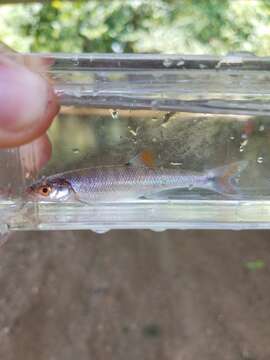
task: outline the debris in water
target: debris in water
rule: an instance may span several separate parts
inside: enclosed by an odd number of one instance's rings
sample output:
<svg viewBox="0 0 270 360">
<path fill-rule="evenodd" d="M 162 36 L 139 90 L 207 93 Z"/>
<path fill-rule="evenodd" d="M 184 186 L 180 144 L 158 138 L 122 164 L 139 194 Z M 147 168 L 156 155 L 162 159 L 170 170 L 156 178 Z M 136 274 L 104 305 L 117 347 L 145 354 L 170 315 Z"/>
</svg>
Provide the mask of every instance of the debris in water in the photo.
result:
<svg viewBox="0 0 270 360">
<path fill-rule="evenodd" d="M 165 114 L 162 119 L 162 126 L 165 127 L 166 127 L 167 124 L 171 118 L 173 116 L 177 113 L 175 112 L 169 112 L 165 113 Z"/>
<path fill-rule="evenodd" d="M 174 62 L 170 59 L 168 58 L 163 61 L 163 65 L 166 67 L 170 67 L 173 63 Z"/>
<path fill-rule="evenodd" d="M 114 109 L 111 109 L 110 112 L 113 119 L 117 119 L 119 114 L 118 110 Z"/>
<path fill-rule="evenodd" d="M 240 145 L 239 151 L 242 152 L 243 152 L 245 147 L 248 143 L 248 139 L 245 139 Z"/>
</svg>

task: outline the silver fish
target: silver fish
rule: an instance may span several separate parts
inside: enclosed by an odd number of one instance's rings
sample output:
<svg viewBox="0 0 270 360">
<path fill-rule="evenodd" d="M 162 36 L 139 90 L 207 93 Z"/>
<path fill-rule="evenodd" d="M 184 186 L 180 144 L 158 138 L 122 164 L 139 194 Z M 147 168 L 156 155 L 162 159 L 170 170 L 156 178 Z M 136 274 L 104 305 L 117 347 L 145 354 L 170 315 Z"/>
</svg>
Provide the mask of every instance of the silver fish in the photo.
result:
<svg viewBox="0 0 270 360">
<path fill-rule="evenodd" d="M 30 186 L 27 190 L 28 196 L 33 199 L 52 201 L 78 201 L 86 203 L 113 201 L 123 201 L 134 200 L 142 197 L 146 198 L 165 190 L 180 189 L 186 188 L 190 190 L 195 188 L 212 190 L 212 191 L 226 195 L 234 194 L 237 192 L 236 179 L 240 173 L 247 165 L 247 161 L 241 161 L 213 169 L 200 173 L 191 172 L 174 169 L 161 169 L 153 167 L 128 165 L 122 166 L 104 166 L 87 168 L 69 171 L 47 177 L 38 181 Z"/>
</svg>

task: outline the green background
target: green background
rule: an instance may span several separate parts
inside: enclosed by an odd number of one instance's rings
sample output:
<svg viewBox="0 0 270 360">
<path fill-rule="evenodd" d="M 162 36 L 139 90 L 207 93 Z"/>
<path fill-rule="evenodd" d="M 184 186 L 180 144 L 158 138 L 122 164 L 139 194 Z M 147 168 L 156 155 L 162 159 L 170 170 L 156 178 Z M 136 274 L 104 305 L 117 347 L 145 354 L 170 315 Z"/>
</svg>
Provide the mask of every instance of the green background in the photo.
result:
<svg viewBox="0 0 270 360">
<path fill-rule="evenodd" d="M 66 1 L 55 0 L 51 2 L 14 4 L 0 4 L 0 40 L 19 51 L 80 52 L 132 52 L 155 53 L 188 53 L 199 54 L 208 53 L 225 54 L 230 51 L 249 51 L 261 55 L 268 55 L 270 46 L 270 0 L 264 0 L 146 0 Z"/>
</svg>

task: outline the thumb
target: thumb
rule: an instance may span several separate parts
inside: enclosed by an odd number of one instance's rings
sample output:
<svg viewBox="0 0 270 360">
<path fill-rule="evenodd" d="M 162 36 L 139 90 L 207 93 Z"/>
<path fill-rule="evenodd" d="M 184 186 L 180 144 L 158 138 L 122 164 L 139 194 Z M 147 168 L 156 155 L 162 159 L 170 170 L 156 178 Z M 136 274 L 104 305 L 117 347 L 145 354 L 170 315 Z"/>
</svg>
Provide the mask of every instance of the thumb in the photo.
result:
<svg viewBox="0 0 270 360">
<path fill-rule="evenodd" d="M 59 110 L 57 99 L 51 87 L 47 81 L 38 74 L 33 72 L 28 68 L 13 61 L 5 56 L 0 54 L 0 147 L 10 147 L 17 146 L 30 141 L 42 135 L 48 128 L 53 118 Z"/>
</svg>

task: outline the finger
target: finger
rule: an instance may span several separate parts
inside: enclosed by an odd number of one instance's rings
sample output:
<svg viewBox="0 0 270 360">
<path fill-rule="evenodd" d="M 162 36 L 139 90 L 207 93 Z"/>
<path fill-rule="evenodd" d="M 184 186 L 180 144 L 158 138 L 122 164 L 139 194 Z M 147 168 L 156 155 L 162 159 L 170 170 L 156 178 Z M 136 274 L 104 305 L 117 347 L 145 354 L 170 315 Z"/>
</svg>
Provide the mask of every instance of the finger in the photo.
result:
<svg viewBox="0 0 270 360">
<path fill-rule="evenodd" d="M 51 57 L 47 56 L 39 57 L 41 56 L 36 56 L 32 54 L 25 55 L 17 52 L 12 49 L 5 44 L 1 42 L 0 43 L 0 54 L 4 55 L 7 58 L 14 61 L 18 64 L 19 64 L 23 65 L 27 67 L 32 71 L 38 73 L 43 73 L 43 77 L 46 71 L 55 63 L 55 59 Z"/>
<path fill-rule="evenodd" d="M 11 147 L 20 145 L 29 142 L 43 134 L 50 125 L 53 118 L 59 110 L 59 104 L 52 88 L 47 81 L 43 79 L 40 75 L 29 70 L 29 69 L 14 62 L 2 55 L 0 58 L 0 147 Z"/>
<path fill-rule="evenodd" d="M 51 156 L 52 149 L 50 141 L 47 134 L 45 134 L 40 137 L 32 142 L 24 145 L 20 147 L 20 158 L 24 173 L 26 178 L 33 176 L 36 172 L 41 170 L 45 166 L 49 160 Z"/>
</svg>

